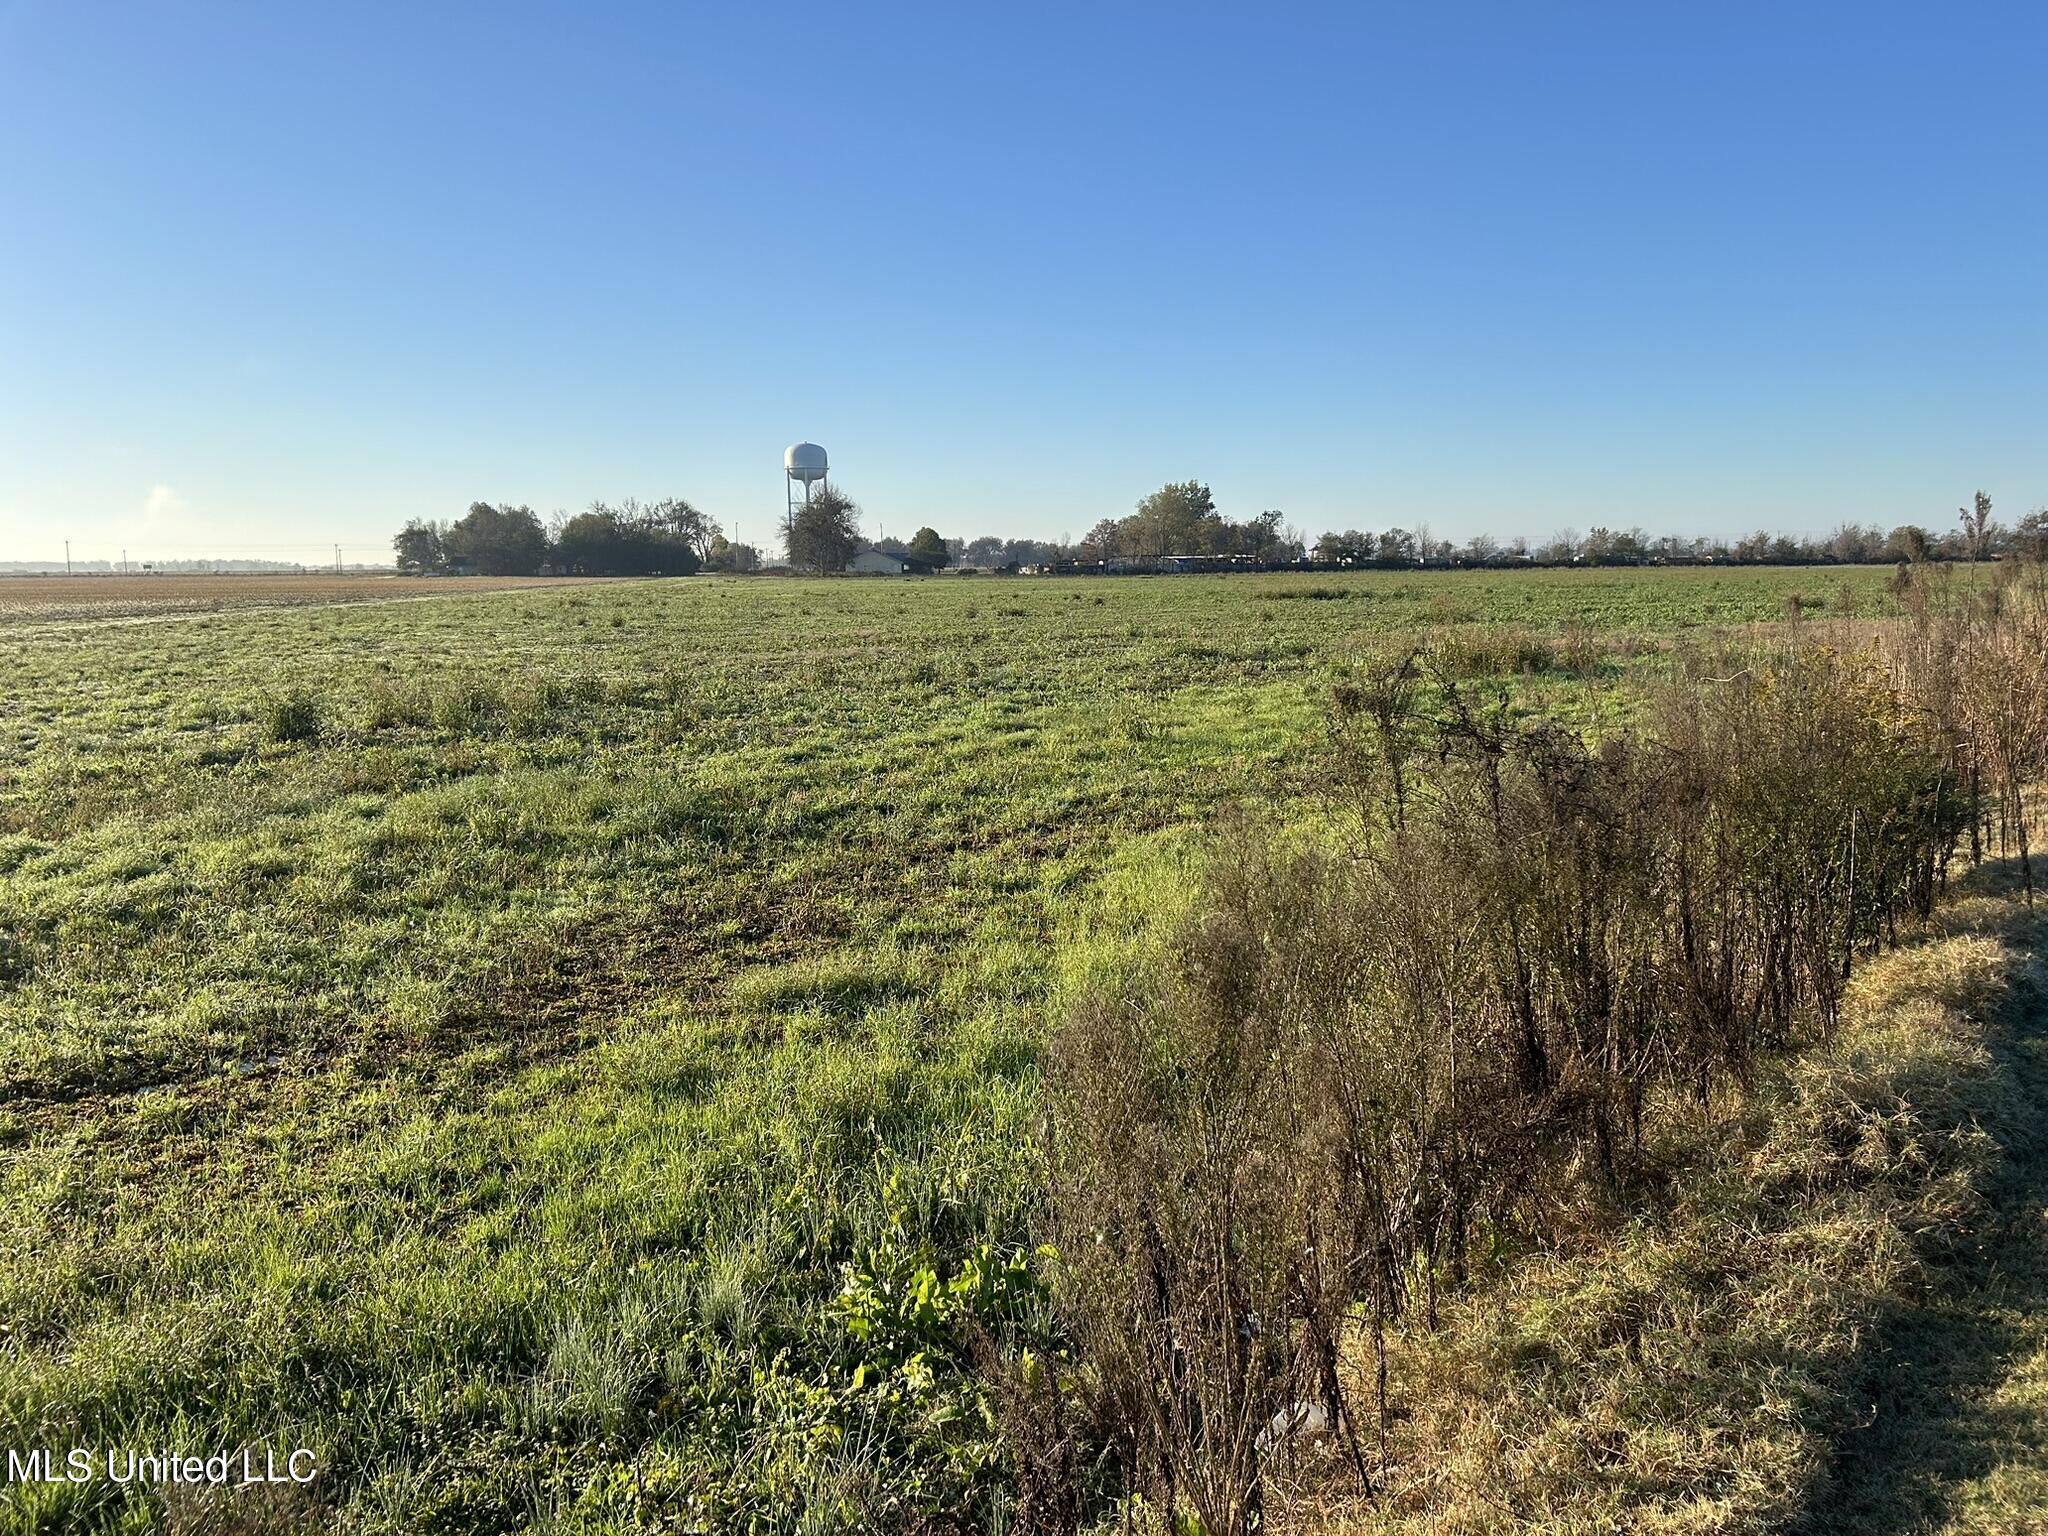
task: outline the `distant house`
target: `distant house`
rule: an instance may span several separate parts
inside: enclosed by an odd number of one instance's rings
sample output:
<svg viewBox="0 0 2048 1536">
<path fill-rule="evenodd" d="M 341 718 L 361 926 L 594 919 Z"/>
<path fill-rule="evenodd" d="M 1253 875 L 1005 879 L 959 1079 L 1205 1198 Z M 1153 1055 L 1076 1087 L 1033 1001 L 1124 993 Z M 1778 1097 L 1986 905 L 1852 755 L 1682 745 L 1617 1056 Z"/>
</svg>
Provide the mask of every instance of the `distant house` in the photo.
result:
<svg viewBox="0 0 2048 1536">
<path fill-rule="evenodd" d="M 857 552 L 847 566 L 848 572 L 858 574 L 895 575 L 929 575 L 933 573 L 933 567 L 904 553 L 867 548 Z"/>
</svg>

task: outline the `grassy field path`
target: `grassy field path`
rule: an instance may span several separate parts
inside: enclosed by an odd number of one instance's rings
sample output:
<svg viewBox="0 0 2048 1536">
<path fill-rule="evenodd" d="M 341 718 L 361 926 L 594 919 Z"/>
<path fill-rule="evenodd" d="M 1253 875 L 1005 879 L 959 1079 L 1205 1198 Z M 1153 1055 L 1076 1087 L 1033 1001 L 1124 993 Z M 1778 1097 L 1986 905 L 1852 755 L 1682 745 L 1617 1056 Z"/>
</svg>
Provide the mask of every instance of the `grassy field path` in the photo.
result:
<svg viewBox="0 0 2048 1536">
<path fill-rule="evenodd" d="M 2021 984 L 2005 1028 L 1994 1032 L 1990 1045 L 2006 1092 L 1996 1123 L 1986 1124 L 2003 1153 L 1987 1185 L 1984 1221 L 1934 1273 L 1935 1285 L 1917 1303 L 1900 1308 L 1876 1341 L 1876 1392 L 1863 1422 L 1842 1440 L 1832 1479 L 1835 1499 L 1812 1513 L 1809 1529 L 1830 1533 L 2048 1533 L 2048 997 L 2043 988 L 2042 938 L 2048 926 L 2032 921 L 2017 936 L 2033 957 L 2030 979 Z"/>
</svg>

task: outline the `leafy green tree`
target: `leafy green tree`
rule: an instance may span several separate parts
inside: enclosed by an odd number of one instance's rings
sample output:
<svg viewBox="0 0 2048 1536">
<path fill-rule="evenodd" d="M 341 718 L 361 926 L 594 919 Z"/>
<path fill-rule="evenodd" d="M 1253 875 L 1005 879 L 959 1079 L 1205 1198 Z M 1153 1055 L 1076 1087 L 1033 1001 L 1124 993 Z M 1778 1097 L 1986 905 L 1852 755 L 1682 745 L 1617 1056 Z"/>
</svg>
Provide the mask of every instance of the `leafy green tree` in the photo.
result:
<svg viewBox="0 0 2048 1536">
<path fill-rule="evenodd" d="M 448 529 L 442 541 L 450 564 L 472 564 L 480 573 L 493 576 L 535 575 L 548 556 L 549 540 L 539 517 L 527 506 L 496 507 L 480 502 L 472 504 L 467 514 Z"/>
<path fill-rule="evenodd" d="M 909 544 L 907 552 L 910 557 L 935 569 L 945 567 L 950 561 L 950 552 L 945 541 L 935 530 L 929 527 L 921 527 L 914 534 Z"/>
<path fill-rule="evenodd" d="M 723 533 L 714 533 L 710 542 L 704 567 L 714 571 L 742 573 L 756 571 L 760 565 L 759 551 L 752 545 L 730 541 Z"/>
<path fill-rule="evenodd" d="M 692 550 L 700 563 L 707 562 L 713 541 L 722 535 L 716 523 L 684 499 L 673 497 L 656 503 L 645 510 L 643 515 L 649 523 L 664 530 Z"/>
<path fill-rule="evenodd" d="M 1263 511 L 1242 523 L 1216 517 L 1209 526 L 1206 553 L 1242 556 L 1261 561 L 1268 561 L 1291 557 L 1292 552 L 1281 530 L 1284 513 L 1275 509 Z"/>
<path fill-rule="evenodd" d="M 1312 552 L 1313 558 L 1326 563 L 1360 563 L 1373 557 L 1375 543 L 1373 535 L 1354 529 L 1341 532 L 1327 531 L 1317 539 Z"/>
<path fill-rule="evenodd" d="M 1065 556 L 1067 552 L 1059 542 L 1024 539 L 1013 539 L 1004 542 L 1000 564 L 1006 565 L 1040 565 L 1053 563 Z"/>
<path fill-rule="evenodd" d="M 554 560 L 563 570 L 579 574 L 606 576 L 688 575 L 700 569 L 701 561 L 688 536 L 659 507 L 647 508 L 629 500 L 616 510 L 600 502 L 562 524 L 554 538 Z"/>
<path fill-rule="evenodd" d="M 1120 553 L 1140 558 L 1157 558 L 1167 555 L 1207 552 L 1213 547 L 1213 533 L 1219 521 L 1210 488 L 1192 480 L 1163 486 L 1140 501 L 1134 514 L 1119 525 Z"/>
<path fill-rule="evenodd" d="M 444 530 L 442 525 L 416 518 L 410 521 L 392 541 L 399 570 L 417 573 L 430 573 L 445 569 Z"/>
<path fill-rule="evenodd" d="M 554 562 L 560 570 L 573 574 L 604 575 L 614 574 L 612 568 L 624 535 L 616 515 L 608 509 L 593 508 L 568 519 L 556 530 L 553 540 Z"/>
<path fill-rule="evenodd" d="M 826 486 L 814 493 L 805 505 L 797 510 L 784 533 L 790 562 L 800 569 L 826 574 L 843 571 L 860 543 L 857 506 L 836 487 Z"/>
<path fill-rule="evenodd" d="M 1104 519 L 1096 524 L 1077 546 L 1076 553 L 1079 559 L 1090 562 L 1101 561 L 1117 557 L 1125 552 L 1123 542 L 1123 525 L 1116 520 Z"/>
</svg>

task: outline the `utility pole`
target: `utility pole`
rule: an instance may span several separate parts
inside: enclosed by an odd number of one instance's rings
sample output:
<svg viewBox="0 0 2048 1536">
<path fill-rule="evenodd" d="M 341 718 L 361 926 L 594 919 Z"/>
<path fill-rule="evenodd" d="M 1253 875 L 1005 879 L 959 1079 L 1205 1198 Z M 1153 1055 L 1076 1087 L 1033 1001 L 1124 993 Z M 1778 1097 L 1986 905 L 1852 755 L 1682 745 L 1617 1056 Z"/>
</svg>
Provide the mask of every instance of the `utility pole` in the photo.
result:
<svg viewBox="0 0 2048 1536">
<path fill-rule="evenodd" d="M 335 571 L 337 575 L 341 574 L 341 556 L 339 543 L 334 546 L 335 567 Z"/>
<path fill-rule="evenodd" d="M 65 554 L 66 572 L 68 578 L 72 575 L 72 562 L 70 546 L 70 542 L 67 538 L 65 541 Z"/>
</svg>

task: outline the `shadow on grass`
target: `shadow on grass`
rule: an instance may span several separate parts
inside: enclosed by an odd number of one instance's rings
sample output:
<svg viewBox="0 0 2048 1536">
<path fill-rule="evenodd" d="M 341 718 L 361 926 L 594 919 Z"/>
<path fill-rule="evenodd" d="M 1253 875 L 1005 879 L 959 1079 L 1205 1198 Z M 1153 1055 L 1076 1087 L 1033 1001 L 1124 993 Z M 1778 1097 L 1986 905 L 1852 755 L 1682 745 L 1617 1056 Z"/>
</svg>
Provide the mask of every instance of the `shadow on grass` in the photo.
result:
<svg viewBox="0 0 2048 1536">
<path fill-rule="evenodd" d="M 1945 1529 L 2008 1532 L 2047 1529 L 2048 1469 L 2048 1161 L 2048 1002 L 2042 991 L 2041 939 L 2048 933 L 2048 911 L 2012 905 L 2022 884 L 2016 858 L 1974 868 L 1954 883 L 1956 927 L 2002 938 L 2033 962 L 2016 975 L 2010 997 L 1987 1042 L 2000 1084 L 1998 1104 L 1982 1123 L 2000 1153 L 1986 1180 L 1982 1219 L 1928 1261 L 1926 1294 L 1895 1306 L 1867 1343 L 1861 1413 L 1837 1439 L 1834 1458 L 1793 1528 L 1817 1536 L 1892 1536 Z"/>
</svg>

